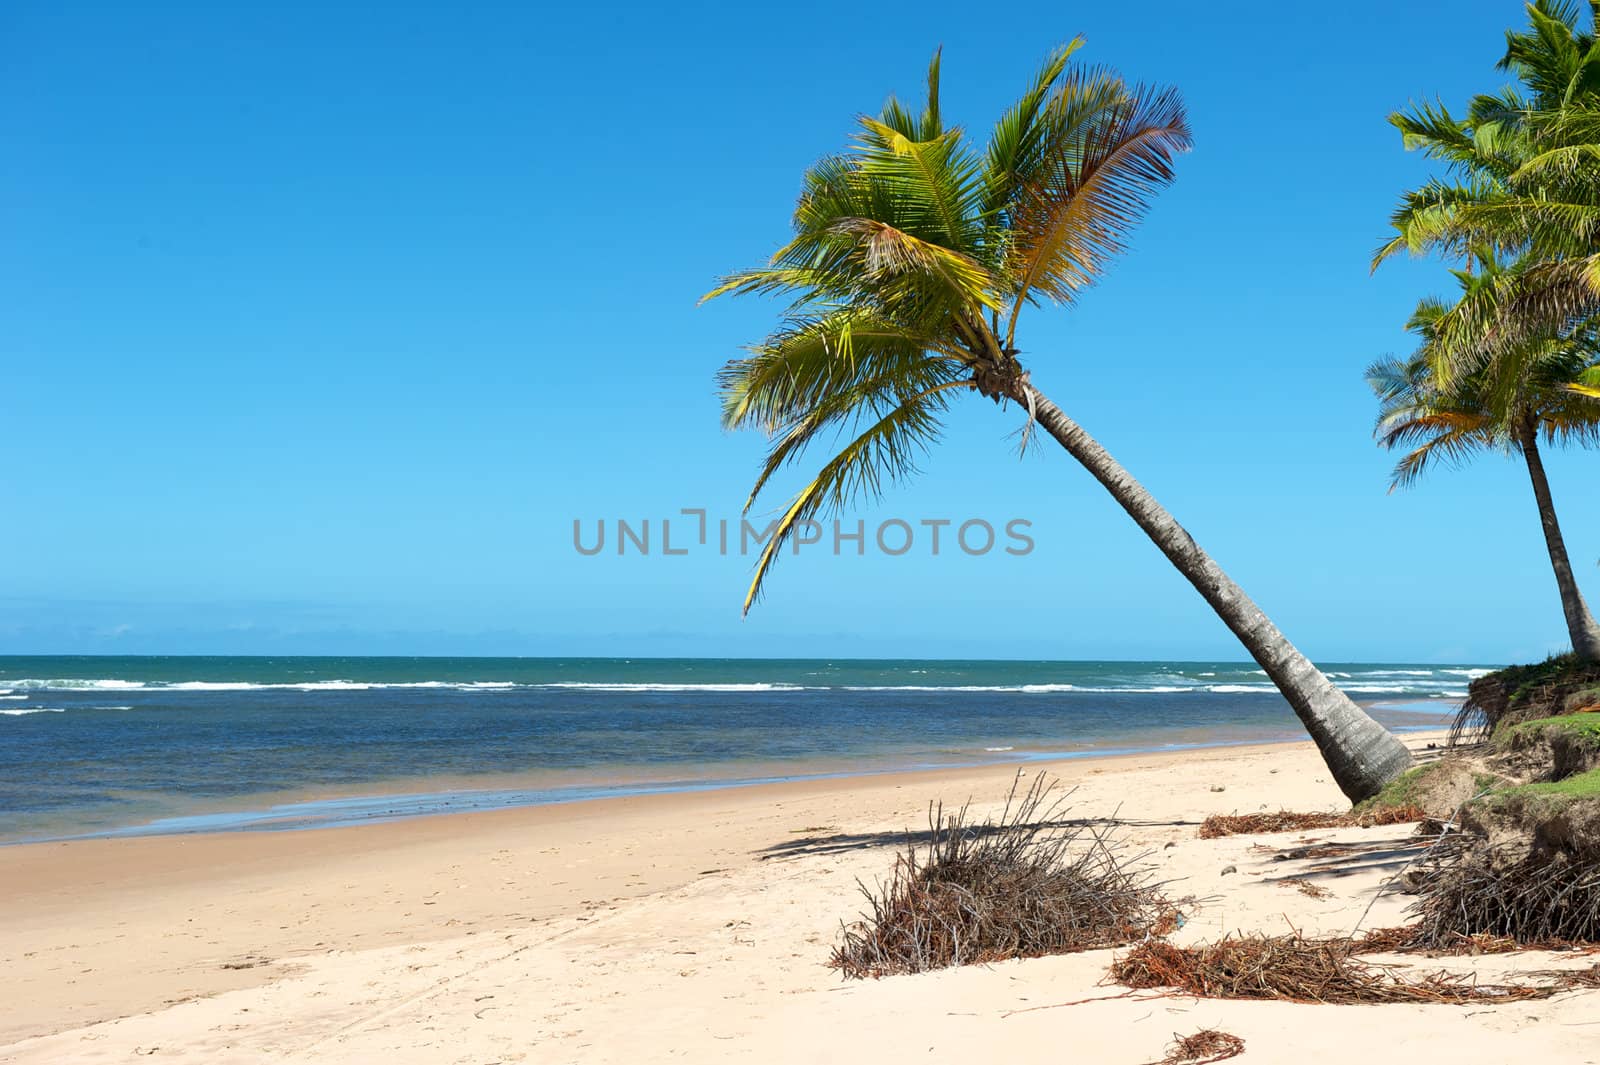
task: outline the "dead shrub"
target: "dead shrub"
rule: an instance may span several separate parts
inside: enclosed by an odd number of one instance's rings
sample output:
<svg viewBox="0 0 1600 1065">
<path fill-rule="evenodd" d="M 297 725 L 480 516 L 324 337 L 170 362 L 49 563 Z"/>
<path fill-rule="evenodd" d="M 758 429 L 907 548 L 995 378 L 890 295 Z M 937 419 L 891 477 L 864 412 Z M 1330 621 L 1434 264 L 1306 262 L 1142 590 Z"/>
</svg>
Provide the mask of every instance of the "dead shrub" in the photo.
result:
<svg viewBox="0 0 1600 1065">
<path fill-rule="evenodd" d="M 1306 1003 L 1348 1004 L 1365 1003 L 1441 1003 L 1498 1002 L 1547 997 L 1565 988 L 1560 986 L 1476 985 L 1466 976 L 1437 973 L 1409 980 L 1398 979 L 1387 969 L 1356 960 L 1356 945 L 1347 938 L 1314 939 L 1295 934 L 1279 936 L 1248 935 L 1227 937 L 1214 944 L 1185 949 L 1161 940 L 1147 940 L 1113 962 L 1111 978 L 1131 988 L 1174 988 L 1191 996 L 1207 998 L 1283 1000 Z"/>
<path fill-rule="evenodd" d="M 1418 944 L 1444 950 L 1463 940 L 1505 938 L 1524 946 L 1588 943 L 1600 940 L 1600 854 L 1541 848 L 1529 850 L 1524 842 L 1500 847 L 1472 833 L 1443 839 L 1421 874 L 1414 911 L 1421 917 Z"/>
<path fill-rule="evenodd" d="M 1296 812 L 1284 810 L 1242 815 L 1213 815 L 1205 819 L 1199 831 L 1199 839 L 1210 839 L 1244 834 L 1351 827 L 1368 827 L 1422 821 L 1428 816 L 1420 807 L 1408 805 L 1393 807 L 1380 807 L 1360 813 L 1350 812 Z"/>
<path fill-rule="evenodd" d="M 865 978 L 1116 946 L 1170 930 L 1177 916 L 1146 873 L 1135 872 L 1105 831 L 1062 818 L 1068 796 L 1051 797 L 1052 786 L 1041 775 L 1023 792 L 1020 773 L 998 820 L 970 823 L 967 805 L 947 816 L 941 806 L 930 807 L 930 834 L 923 848 L 913 844 L 897 857 L 890 879 L 874 889 L 861 885 L 869 907 L 860 920 L 846 925 L 829 963 L 849 977 Z"/>
</svg>

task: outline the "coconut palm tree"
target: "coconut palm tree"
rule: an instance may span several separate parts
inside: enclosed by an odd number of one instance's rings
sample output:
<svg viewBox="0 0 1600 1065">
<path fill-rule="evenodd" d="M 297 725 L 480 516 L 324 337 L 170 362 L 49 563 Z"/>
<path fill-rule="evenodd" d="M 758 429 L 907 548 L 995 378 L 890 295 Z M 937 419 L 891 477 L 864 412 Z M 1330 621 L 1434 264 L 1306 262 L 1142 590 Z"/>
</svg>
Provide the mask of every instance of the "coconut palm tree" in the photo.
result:
<svg viewBox="0 0 1600 1065">
<path fill-rule="evenodd" d="M 1126 469 L 1034 385 L 1020 355 L 1019 315 L 1041 303 L 1072 304 L 1118 255 L 1156 190 L 1171 181 L 1173 157 L 1191 143 L 1181 101 L 1172 90 L 1132 88 L 1111 71 L 1068 65 L 1081 39 L 1053 52 L 1021 97 L 998 121 L 981 149 L 942 121 L 937 54 L 930 68 L 926 104 L 918 113 L 891 98 L 879 117 L 862 117 L 851 149 L 816 163 L 805 175 L 790 238 L 766 266 L 731 275 L 708 295 L 770 293 L 791 300 L 780 326 L 719 374 L 726 426 L 761 429 L 773 442 L 746 506 L 747 511 L 774 473 L 826 437 L 843 443 L 784 509 L 756 567 L 744 609 L 756 599 L 781 547 L 803 522 L 866 498 L 914 471 L 914 458 L 935 440 L 950 402 L 969 392 L 1019 407 L 1098 480 L 1207 601 L 1281 690 L 1318 745 L 1340 787 L 1354 800 L 1372 795 L 1410 763 L 1406 748 L 1332 684 Z"/>
<path fill-rule="evenodd" d="M 1437 368 L 1459 362 L 1449 348 L 1449 336 L 1439 329 L 1454 309 L 1452 304 L 1432 299 L 1420 302 L 1407 327 L 1420 340 L 1416 352 L 1406 359 L 1385 358 L 1371 365 L 1366 375 L 1381 404 L 1375 434 L 1383 448 L 1409 448 L 1395 467 L 1390 490 L 1410 485 L 1435 463 L 1458 464 L 1486 450 L 1519 454 L 1527 466 L 1572 645 L 1579 657 L 1600 662 L 1600 628 L 1576 584 L 1540 451 L 1541 436 L 1547 445 L 1600 445 L 1600 402 L 1584 385 L 1600 368 L 1600 341 L 1593 321 L 1561 338 L 1525 339 L 1499 350 L 1479 370 L 1443 378 Z M 1496 285 L 1504 272 L 1486 252 L 1478 258 L 1475 271 L 1454 271 L 1465 299 L 1471 299 L 1479 287 Z"/>
<path fill-rule="evenodd" d="M 1435 368 L 1444 377 L 1475 371 L 1510 342 L 1557 334 L 1600 313 L 1600 42 L 1600 0 L 1539 0 L 1527 5 L 1528 27 L 1507 34 L 1507 49 L 1497 68 L 1514 75 L 1518 83 L 1495 94 L 1477 96 L 1459 121 L 1440 105 L 1423 105 L 1391 117 L 1407 144 L 1446 164 L 1450 175 L 1406 194 L 1391 220 L 1396 233 L 1378 249 L 1373 266 L 1401 252 L 1436 252 L 1457 260 L 1482 247 L 1521 265 L 1465 296 L 1436 325 L 1449 339 L 1448 360 Z"/>
</svg>

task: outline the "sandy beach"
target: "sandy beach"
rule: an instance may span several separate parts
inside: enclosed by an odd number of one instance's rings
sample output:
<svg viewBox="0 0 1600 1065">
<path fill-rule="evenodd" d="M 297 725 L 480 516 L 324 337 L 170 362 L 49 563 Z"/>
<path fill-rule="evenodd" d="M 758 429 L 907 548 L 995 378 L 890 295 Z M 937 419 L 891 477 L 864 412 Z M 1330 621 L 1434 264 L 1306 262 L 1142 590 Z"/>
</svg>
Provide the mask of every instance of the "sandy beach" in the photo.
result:
<svg viewBox="0 0 1600 1065">
<path fill-rule="evenodd" d="M 860 880 L 885 875 L 905 831 L 924 827 L 929 800 L 973 801 L 980 812 L 1005 797 L 1014 768 L 993 767 L 814 781 L 446 816 L 351 828 L 29 844 L 0 851 L 0 1060 L 22 1063 L 123 1061 L 142 1056 L 212 1062 L 979 1061 L 1070 1052 L 1076 1060 L 1134 1064 L 1159 1060 L 1173 1035 L 1216 1026 L 1246 1040 L 1245 1061 L 1405 1060 L 1424 1052 L 1446 1052 L 1452 1062 L 1599 1061 L 1600 992 L 1501 1006 L 1322 1006 L 1185 999 L 1105 985 L 1111 950 L 871 981 L 845 981 L 824 965 L 842 920 L 857 913 Z M 1197 840 L 1197 825 L 1208 813 L 1340 808 L 1342 800 L 1310 744 L 1278 744 L 1028 765 L 1074 788 L 1074 815 L 1117 819 L 1122 837 L 1180 895 L 1196 896 L 1178 942 L 1208 941 L 1234 930 L 1350 932 L 1386 878 L 1417 853 L 1410 825 Z M 1535 953 L 1460 959 L 1392 958 L 1411 969 L 1472 970 L 1488 981 L 1512 971 L 1579 965 L 1577 958 Z M 1275 860 L 1310 837 L 1356 845 L 1345 858 Z M 1407 897 L 1388 893 L 1371 908 L 1366 927 L 1402 924 Z M 1327 898 L 1302 893 L 1293 877 L 1327 889 Z"/>
<path fill-rule="evenodd" d="M 23 3 L 5 7 L 0 198 L 6 445 L 0 530 L 0 1065 L 789 1065 L 1508 1065 L 1600 1065 L 1600 0 L 1313 4 L 1037 5 L 978 20 L 968 5 Z"/>
</svg>

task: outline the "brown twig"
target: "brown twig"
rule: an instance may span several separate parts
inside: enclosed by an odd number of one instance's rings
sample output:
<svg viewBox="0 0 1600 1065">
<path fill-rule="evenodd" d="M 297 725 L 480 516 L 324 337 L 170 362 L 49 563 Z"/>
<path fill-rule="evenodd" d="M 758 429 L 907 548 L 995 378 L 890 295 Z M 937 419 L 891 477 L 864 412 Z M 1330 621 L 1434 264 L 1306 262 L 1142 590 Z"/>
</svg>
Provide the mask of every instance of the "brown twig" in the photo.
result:
<svg viewBox="0 0 1600 1065">
<path fill-rule="evenodd" d="M 1385 807 L 1359 814 L 1354 812 L 1296 812 L 1284 810 L 1242 815 L 1213 815 L 1205 819 L 1199 831 L 1199 839 L 1211 839 L 1235 835 L 1285 831 L 1348 827 L 1369 827 L 1421 821 L 1427 814 L 1419 807 L 1409 805 L 1402 807 Z"/>
<path fill-rule="evenodd" d="M 1166 1057 L 1148 1065 L 1209 1065 L 1236 1057 L 1242 1053 L 1245 1045 L 1243 1039 L 1235 1035 L 1212 1029 L 1204 1029 L 1189 1036 L 1182 1036 L 1175 1033 Z"/>
<path fill-rule="evenodd" d="M 1005 1011 L 1001 1017 L 1006 1018 L 1018 1014 L 1043 1010 L 1061 1008 L 1098 1002 L 1129 998 L 1137 994 L 1136 990 L 1130 989 L 1119 994 L 1100 996 L 1096 996 L 1064 1002 L 1017 1009 Z"/>
<path fill-rule="evenodd" d="M 1567 986 L 1477 985 L 1466 976 L 1440 972 L 1409 980 L 1397 979 L 1389 969 L 1356 961 L 1357 945 L 1348 938 L 1313 939 L 1296 933 L 1280 936 L 1229 936 L 1214 944 L 1184 949 L 1160 940 L 1147 940 L 1113 962 L 1111 978 L 1133 989 L 1171 987 L 1199 998 L 1259 999 L 1336 1004 L 1409 1002 L 1458 1004 L 1487 1001 L 1505 1002 L 1549 997 Z"/>
</svg>

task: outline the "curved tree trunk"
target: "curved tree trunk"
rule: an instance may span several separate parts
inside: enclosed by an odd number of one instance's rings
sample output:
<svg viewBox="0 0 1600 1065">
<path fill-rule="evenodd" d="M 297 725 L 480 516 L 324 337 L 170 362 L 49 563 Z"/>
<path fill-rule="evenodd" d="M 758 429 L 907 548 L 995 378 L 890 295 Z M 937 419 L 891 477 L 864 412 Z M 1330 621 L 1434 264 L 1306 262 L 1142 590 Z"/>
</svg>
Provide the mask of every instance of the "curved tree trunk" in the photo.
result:
<svg viewBox="0 0 1600 1065">
<path fill-rule="evenodd" d="M 1410 765 L 1411 755 L 1400 741 L 1360 709 L 1288 641 L 1258 607 L 1197 544 L 1169 512 L 1096 441 L 1030 384 L 1021 384 L 1024 402 L 1031 400 L 1036 420 L 1111 493 L 1124 509 L 1200 593 L 1280 689 L 1316 743 L 1340 788 L 1353 802 L 1369 798 Z"/>
<path fill-rule="evenodd" d="M 1538 448 L 1536 425 L 1524 424 L 1519 431 L 1519 445 L 1527 465 L 1535 494 L 1548 552 L 1560 594 L 1564 614 L 1574 652 L 1582 659 L 1600 661 L 1600 626 L 1590 611 L 1576 582 L 1555 510 L 1548 480 Z"/>
</svg>

